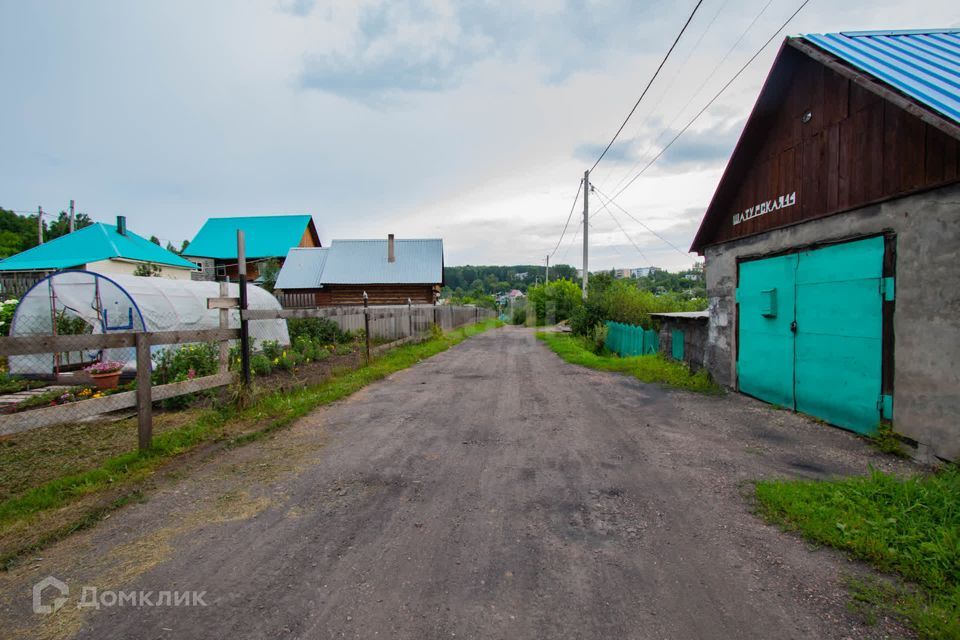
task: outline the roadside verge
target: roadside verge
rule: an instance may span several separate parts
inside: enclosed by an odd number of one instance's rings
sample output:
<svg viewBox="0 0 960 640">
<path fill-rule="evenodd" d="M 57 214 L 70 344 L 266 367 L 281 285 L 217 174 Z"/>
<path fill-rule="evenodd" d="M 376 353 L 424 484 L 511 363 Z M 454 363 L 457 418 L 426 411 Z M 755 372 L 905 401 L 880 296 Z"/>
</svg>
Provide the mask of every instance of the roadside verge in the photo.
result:
<svg viewBox="0 0 960 640">
<path fill-rule="evenodd" d="M 0 502 L 0 569 L 7 569 L 19 558 L 75 531 L 91 526 L 114 510 L 134 500 L 142 500 L 157 473 L 166 471 L 189 456 L 207 456 L 224 447 L 239 446 L 260 439 L 300 418 L 316 408 L 344 398 L 389 375 L 448 349 L 469 337 L 502 324 L 496 321 L 488 321 L 442 334 L 420 343 L 403 345 L 358 368 L 338 371 L 320 383 L 297 389 L 265 392 L 246 407 L 239 409 L 232 405 L 198 411 L 190 420 L 157 436 L 151 449 L 145 452 L 132 452 L 112 457 L 84 471 L 51 479 Z"/>
</svg>

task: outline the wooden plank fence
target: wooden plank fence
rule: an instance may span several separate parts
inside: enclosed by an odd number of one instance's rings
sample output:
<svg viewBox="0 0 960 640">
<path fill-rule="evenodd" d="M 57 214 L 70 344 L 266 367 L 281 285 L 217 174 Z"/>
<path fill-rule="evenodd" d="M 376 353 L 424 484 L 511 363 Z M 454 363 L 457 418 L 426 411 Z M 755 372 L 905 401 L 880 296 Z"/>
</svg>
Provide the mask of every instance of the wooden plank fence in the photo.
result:
<svg viewBox="0 0 960 640">
<path fill-rule="evenodd" d="M 220 310 L 220 329 L 68 335 L 48 335 L 0 337 L 0 357 L 58 353 L 133 347 L 136 351 L 136 390 L 9 414 L 0 414 L 0 437 L 42 427 L 71 422 L 114 411 L 136 408 L 138 417 L 138 442 L 141 449 L 150 448 L 152 436 L 152 402 L 228 385 L 236 380 L 235 374 L 228 371 L 229 343 L 241 337 L 242 329 L 227 329 L 230 309 L 237 301 L 224 297 L 209 301 L 208 308 Z M 333 307 L 308 309 L 240 310 L 243 322 L 299 318 L 329 318 L 345 330 L 366 329 L 368 358 L 394 347 L 429 336 L 431 324 L 448 330 L 494 317 L 494 311 L 471 307 L 405 305 L 390 307 Z M 218 342 L 220 364 L 218 374 L 153 387 L 151 380 L 152 369 L 151 346 L 179 345 L 199 342 Z M 371 347 L 371 338 L 391 339 L 389 343 Z"/>
<path fill-rule="evenodd" d="M 35 409 L 0 416 L 0 436 L 13 434 L 33 429 L 77 420 L 117 410 L 138 407 L 138 441 L 141 449 L 149 448 L 152 437 L 151 402 L 231 384 L 234 375 L 226 372 L 226 362 L 221 362 L 220 372 L 214 375 L 153 387 L 151 383 L 152 364 L 150 346 L 184 344 L 202 342 L 226 342 L 240 337 L 239 329 L 218 328 L 203 330 L 67 335 L 19 336 L 0 338 L 0 356 L 59 353 L 79 350 L 136 347 L 137 390 L 53 406 Z"/>
</svg>

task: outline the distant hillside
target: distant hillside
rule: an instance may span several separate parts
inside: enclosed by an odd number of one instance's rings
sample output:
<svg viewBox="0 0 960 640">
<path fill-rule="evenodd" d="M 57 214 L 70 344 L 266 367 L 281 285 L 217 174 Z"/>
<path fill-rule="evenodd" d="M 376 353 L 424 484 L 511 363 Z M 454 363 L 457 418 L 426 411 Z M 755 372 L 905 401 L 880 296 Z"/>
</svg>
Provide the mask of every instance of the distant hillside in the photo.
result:
<svg viewBox="0 0 960 640">
<path fill-rule="evenodd" d="M 454 295 L 470 294 L 474 292 L 489 294 L 515 289 L 526 291 L 527 287 L 544 278 L 544 265 L 482 266 L 466 265 L 466 266 L 444 267 L 444 277 L 445 285 Z M 550 266 L 550 279 L 569 278 L 576 279 L 576 269 L 569 265 Z"/>
</svg>

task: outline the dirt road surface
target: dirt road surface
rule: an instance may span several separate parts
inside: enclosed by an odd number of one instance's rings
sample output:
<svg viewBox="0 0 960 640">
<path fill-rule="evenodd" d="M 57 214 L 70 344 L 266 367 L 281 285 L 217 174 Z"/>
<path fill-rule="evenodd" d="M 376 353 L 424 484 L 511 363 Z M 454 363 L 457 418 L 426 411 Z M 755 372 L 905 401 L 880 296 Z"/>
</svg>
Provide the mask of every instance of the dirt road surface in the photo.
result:
<svg viewBox="0 0 960 640">
<path fill-rule="evenodd" d="M 91 530 L 74 535 L 0 577 L 5 635 L 50 638 L 550 638 L 751 639 L 886 637 L 904 633 L 889 620 L 867 627 L 848 610 L 844 576 L 865 574 L 868 570 L 831 550 L 817 549 L 764 523 L 751 513 L 750 480 L 774 476 L 818 478 L 867 472 L 868 465 L 902 472 L 908 465 L 877 453 L 852 435 L 735 394 L 707 398 L 565 364 L 524 329 L 506 328 L 486 333 L 316 413 L 270 439 L 218 455 L 179 477 L 166 479 L 148 501 L 128 507 Z M 115 606 L 77 609 L 84 585 L 104 591 L 148 592 L 155 605 L 161 591 L 200 592 L 204 606 Z M 67 582 L 71 590 L 67 606 L 48 617 L 31 613 L 30 585 L 49 574 Z"/>
</svg>

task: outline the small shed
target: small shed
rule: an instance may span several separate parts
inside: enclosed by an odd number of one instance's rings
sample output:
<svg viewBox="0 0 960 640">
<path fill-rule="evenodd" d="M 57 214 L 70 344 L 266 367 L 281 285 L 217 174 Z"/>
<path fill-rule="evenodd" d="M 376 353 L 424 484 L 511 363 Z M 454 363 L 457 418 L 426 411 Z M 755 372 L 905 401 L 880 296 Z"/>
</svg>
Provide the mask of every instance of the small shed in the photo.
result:
<svg viewBox="0 0 960 640">
<path fill-rule="evenodd" d="M 960 292 L 955 285 L 960 276 L 960 95 L 960 29 L 813 34 L 785 39 L 708 208 L 691 249 L 704 256 L 710 321 L 704 362 L 715 380 L 747 394 L 863 434 L 872 434 L 885 421 L 924 458 L 960 459 L 960 315 Z"/>
<path fill-rule="evenodd" d="M 705 311 L 686 312 L 654 313 L 650 314 L 652 318 L 659 321 L 659 346 L 662 353 L 674 359 L 686 362 L 693 371 L 698 370 L 704 366 L 704 357 L 708 334 L 709 313 Z"/>
</svg>

